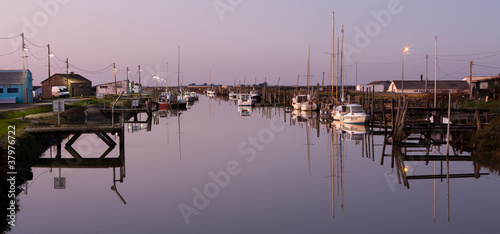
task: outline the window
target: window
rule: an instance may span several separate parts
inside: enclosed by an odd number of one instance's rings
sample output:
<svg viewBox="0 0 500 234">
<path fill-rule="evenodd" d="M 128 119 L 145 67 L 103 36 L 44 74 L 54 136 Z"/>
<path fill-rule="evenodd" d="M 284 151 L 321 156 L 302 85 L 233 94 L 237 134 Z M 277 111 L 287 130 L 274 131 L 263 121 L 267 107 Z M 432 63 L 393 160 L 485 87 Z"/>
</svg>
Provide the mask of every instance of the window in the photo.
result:
<svg viewBox="0 0 500 234">
<path fill-rule="evenodd" d="M 18 93 L 18 88 L 7 88 L 7 93 Z"/>
<path fill-rule="evenodd" d="M 3 88 L 0 88 L 0 93 L 3 93 Z"/>
</svg>

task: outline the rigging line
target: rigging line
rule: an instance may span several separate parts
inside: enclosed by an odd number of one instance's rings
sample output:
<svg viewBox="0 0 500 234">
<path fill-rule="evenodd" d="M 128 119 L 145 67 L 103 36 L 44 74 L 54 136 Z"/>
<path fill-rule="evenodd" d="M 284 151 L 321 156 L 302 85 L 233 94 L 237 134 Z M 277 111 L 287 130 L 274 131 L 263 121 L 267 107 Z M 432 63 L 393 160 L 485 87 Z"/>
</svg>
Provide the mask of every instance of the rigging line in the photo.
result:
<svg viewBox="0 0 500 234">
<path fill-rule="evenodd" d="M 500 69 L 500 67 L 489 66 L 477 64 L 473 64 L 473 66 L 485 67 L 486 68 Z"/>
<path fill-rule="evenodd" d="M 25 41 L 26 41 L 30 44 L 36 47 L 38 47 L 43 48 L 41 47 L 46 48 L 47 48 L 47 45 L 43 46 L 38 45 L 33 43 L 30 41 L 25 37 Z"/>
<path fill-rule="evenodd" d="M 12 52 L 5 54 L 0 54 L 0 56 L 7 56 L 15 53 L 20 50 L 21 50 L 22 47 L 19 47 L 18 49 Z"/>
</svg>

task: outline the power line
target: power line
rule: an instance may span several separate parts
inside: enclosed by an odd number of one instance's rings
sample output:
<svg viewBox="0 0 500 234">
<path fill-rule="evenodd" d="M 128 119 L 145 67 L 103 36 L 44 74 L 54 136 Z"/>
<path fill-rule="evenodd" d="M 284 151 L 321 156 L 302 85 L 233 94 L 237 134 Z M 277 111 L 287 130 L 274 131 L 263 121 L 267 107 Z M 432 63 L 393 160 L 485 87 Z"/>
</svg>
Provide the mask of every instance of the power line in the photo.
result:
<svg viewBox="0 0 500 234">
<path fill-rule="evenodd" d="M 500 69 L 500 67 L 496 67 L 492 66 L 480 65 L 475 63 L 472 65 L 476 66 L 483 67 L 487 68 Z"/>
<path fill-rule="evenodd" d="M 16 35 L 18 36 L 8 37 L 0 37 L 0 39 L 4 39 L 8 40 L 9 39 L 13 39 L 19 37 L 21 37 L 21 35 Z"/>
<path fill-rule="evenodd" d="M 111 64 L 104 68 L 99 70 L 90 70 L 82 69 L 73 65 L 74 64 L 69 63 L 69 64 L 71 67 L 76 69 L 79 70 L 89 73 L 102 73 L 106 70 L 112 67 L 114 65 L 112 64 Z"/>
<path fill-rule="evenodd" d="M 47 45 L 43 46 L 38 45 L 33 43 L 26 38 L 24 40 L 28 42 L 30 44 L 36 47 L 45 48 L 47 48 Z"/>
<path fill-rule="evenodd" d="M 22 47 L 19 47 L 18 49 L 12 52 L 5 54 L 1 54 L 0 56 L 7 56 L 15 53 L 20 50 L 21 50 Z"/>
<path fill-rule="evenodd" d="M 385 65 L 396 64 L 400 64 L 403 62 L 401 61 L 396 61 L 398 62 L 394 61 L 396 62 L 390 62 L 374 63 L 370 63 L 358 62 L 358 64 L 371 65 Z M 415 58 L 413 59 L 406 59 L 405 58 L 406 62 L 418 60 L 423 58 Z"/>
</svg>

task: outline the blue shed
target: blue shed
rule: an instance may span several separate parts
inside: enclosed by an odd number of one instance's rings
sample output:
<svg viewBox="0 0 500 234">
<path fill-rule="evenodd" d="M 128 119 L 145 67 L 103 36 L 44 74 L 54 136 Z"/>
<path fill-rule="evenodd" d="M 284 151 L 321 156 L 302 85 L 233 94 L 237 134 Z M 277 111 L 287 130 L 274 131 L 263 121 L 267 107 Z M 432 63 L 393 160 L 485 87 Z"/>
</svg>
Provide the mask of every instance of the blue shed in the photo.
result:
<svg viewBox="0 0 500 234">
<path fill-rule="evenodd" d="M 33 97 L 32 80 L 33 82 L 32 74 L 29 70 L 0 70 L 0 103 L 29 103 L 33 102 Z"/>
</svg>

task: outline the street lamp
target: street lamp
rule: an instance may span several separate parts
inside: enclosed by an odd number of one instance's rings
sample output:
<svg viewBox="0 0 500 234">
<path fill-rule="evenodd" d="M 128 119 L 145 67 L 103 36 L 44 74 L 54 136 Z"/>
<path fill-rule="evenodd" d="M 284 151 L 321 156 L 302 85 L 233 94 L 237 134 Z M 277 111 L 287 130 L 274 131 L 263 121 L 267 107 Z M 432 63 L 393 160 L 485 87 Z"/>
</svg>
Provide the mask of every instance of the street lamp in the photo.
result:
<svg viewBox="0 0 500 234">
<path fill-rule="evenodd" d="M 408 47 L 404 47 L 402 51 L 402 77 L 401 92 L 404 97 L 404 59 L 405 51 L 406 53 L 409 49 Z"/>
</svg>

